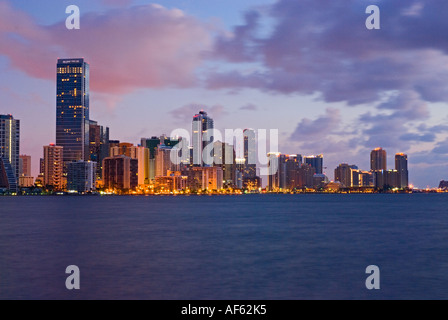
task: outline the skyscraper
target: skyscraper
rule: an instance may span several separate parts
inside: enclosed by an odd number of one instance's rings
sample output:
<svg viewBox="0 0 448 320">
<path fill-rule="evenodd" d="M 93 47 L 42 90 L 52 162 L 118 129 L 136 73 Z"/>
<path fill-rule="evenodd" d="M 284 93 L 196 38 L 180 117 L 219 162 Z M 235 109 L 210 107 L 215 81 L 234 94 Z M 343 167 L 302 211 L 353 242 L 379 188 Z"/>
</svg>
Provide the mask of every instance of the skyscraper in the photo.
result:
<svg viewBox="0 0 448 320">
<path fill-rule="evenodd" d="M 165 136 L 160 137 L 144 138 L 141 139 L 141 145 L 144 147 L 149 149 L 149 179 L 154 180 L 156 176 L 156 160 L 155 160 L 158 148 L 158 146 L 162 144 L 166 146 L 171 148 L 175 146 L 179 143 L 179 139 L 172 139 Z"/>
<path fill-rule="evenodd" d="M 320 155 L 316 156 L 309 156 L 305 157 L 305 163 L 308 164 L 315 169 L 315 173 L 318 174 L 323 174 L 323 155 Z"/>
<path fill-rule="evenodd" d="M 257 175 L 257 160 L 256 135 L 255 130 L 251 129 L 245 129 L 244 132 L 244 150 L 245 166 L 243 174 L 243 178 L 255 178 Z"/>
<path fill-rule="evenodd" d="M 199 166 L 204 166 L 203 156 L 203 152 L 206 147 L 211 143 L 213 143 L 214 138 L 211 134 L 210 130 L 214 128 L 214 123 L 213 119 L 208 116 L 206 112 L 201 111 L 194 116 L 192 124 L 193 163 L 194 165 Z M 213 158 L 213 154 L 208 156 Z"/>
<path fill-rule="evenodd" d="M 90 124 L 89 117 L 89 65 L 82 59 L 59 59 L 57 65 L 57 94 L 56 145 L 64 148 L 63 160 L 65 169 L 67 163 L 82 160 L 89 160 L 89 128 Z"/>
<path fill-rule="evenodd" d="M 97 163 L 97 169 L 96 178 L 101 180 L 102 176 L 102 161 L 107 157 L 109 157 L 109 128 L 101 126 L 95 121 L 89 121 L 89 160 Z"/>
<path fill-rule="evenodd" d="M 31 156 L 25 155 L 20 155 L 20 165 L 19 176 L 30 177 L 31 177 Z"/>
<path fill-rule="evenodd" d="M 407 155 L 402 153 L 398 153 L 395 157 L 395 168 L 398 173 L 398 179 L 397 184 L 398 188 L 403 189 L 408 188 L 409 184 L 409 180 L 408 161 L 408 157 Z"/>
<path fill-rule="evenodd" d="M 335 181 L 339 181 L 342 185 L 343 187 L 348 188 L 352 187 L 359 186 L 359 174 L 354 174 L 354 172 L 358 170 L 358 167 L 354 165 L 342 164 L 340 164 L 335 170 Z"/>
<path fill-rule="evenodd" d="M 236 161 L 236 153 L 233 146 L 227 143 L 220 142 L 220 141 L 214 142 L 214 165 L 223 168 L 223 178 L 226 186 L 237 186 L 236 179 L 236 168 L 237 170 Z"/>
<path fill-rule="evenodd" d="M 377 148 L 371 151 L 371 169 L 372 171 L 376 171 L 387 170 L 387 151 L 381 148 Z"/>
<path fill-rule="evenodd" d="M 138 160 L 127 157 L 123 155 L 118 156 L 105 158 L 103 162 L 103 175 L 104 187 L 107 189 L 116 189 L 120 190 L 133 189 L 138 186 Z"/>
<path fill-rule="evenodd" d="M 52 144 L 48 146 L 44 146 L 44 186 L 48 186 L 52 187 L 57 190 L 62 190 L 64 187 L 63 166 L 63 147 Z"/>
<path fill-rule="evenodd" d="M 0 186 L 1 187 L 8 187 L 9 191 L 16 192 L 17 190 L 19 171 L 20 137 L 20 120 L 14 119 L 12 115 L 0 115 L 0 157 L 2 160 L 2 171 L 0 173 L 3 177 L 3 184 L 6 186 Z"/>
<path fill-rule="evenodd" d="M 67 190 L 73 192 L 84 193 L 91 192 L 96 190 L 96 184 L 97 164 L 96 162 L 88 161 L 79 161 L 77 162 L 72 162 L 68 164 L 67 185 Z"/>
</svg>

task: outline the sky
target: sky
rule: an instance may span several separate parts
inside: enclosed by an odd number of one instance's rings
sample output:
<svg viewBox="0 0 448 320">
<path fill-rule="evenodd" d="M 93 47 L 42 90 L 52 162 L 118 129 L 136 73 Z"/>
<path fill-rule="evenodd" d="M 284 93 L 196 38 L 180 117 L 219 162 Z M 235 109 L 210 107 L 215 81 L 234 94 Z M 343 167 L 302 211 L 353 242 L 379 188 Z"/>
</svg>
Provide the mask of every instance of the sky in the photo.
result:
<svg viewBox="0 0 448 320">
<path fill-rule="evenodd" d="M 12 114 L 21 121 L 21 153 L 32 155 L 34 176 L 45 145 L 55 141 L 56 97 L 56 62 L 58 58 L 85 58 L 90 65 L 91 79 L 90 117 L 104 126 L 110 127 L 112 139 L 138 144 L 141 138 L 169 134 L 176 128 L 191 130 L 192 116 L 203 108 L 215 121 L 215 128 L 220 129 L 279 129 L 279 152 L 290 154 L 324 154 L 325 171 L 332 180 L 337 164 L 348 163 L 369 171 L 370 150 L 379 146 L 388 151 L 388 167 L 393 170 L 395 153 L 403 152 L 409 155 L 410 181 L 416 187 L 437 187 L 440 180 L 448 178 L 448 37 L 448 2 L 441 0 L 352 0 L 340 1 L 318 0 L 169 0 L 153 2 L 140 0 L 42 0 L 38 1 L 0 0 L 0 114 Z M 368 30 L 365 25 L 367 6 L 374 4 L 381 9 L 381 30 Z M 70 4 L 80 7 L 80 30 L 69 30 L 65 27 L 66 9 Z"/>
</svg>

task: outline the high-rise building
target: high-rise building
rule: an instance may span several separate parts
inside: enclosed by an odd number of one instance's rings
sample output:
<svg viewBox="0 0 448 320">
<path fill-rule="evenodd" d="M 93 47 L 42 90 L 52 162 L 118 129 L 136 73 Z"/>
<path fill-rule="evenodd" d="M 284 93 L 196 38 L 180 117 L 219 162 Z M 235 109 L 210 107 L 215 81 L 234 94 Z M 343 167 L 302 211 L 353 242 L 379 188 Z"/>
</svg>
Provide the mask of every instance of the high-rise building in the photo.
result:
<svg viewBox="0 0 448 320">
<path fill-rule="evenodd" d="M 18 183 L 20 164 L 19 156 L 20 152 L 20 120 L 14 119 L 12 115 L 0 115 L 0 157 L 2 160 L 2 172 L 0 172 L 4 179 L 2 184 L 5 186 L 0 186 L 16 193 Z"/>
<path fill-rule="evenodd" d="M 244 132 L 244 150 L 245 166 L 243 174 L 243 178 L 246 179 L 250 178 L 251 180 L 257 176 L 257 151 L 256 134 L 255 130 L 251 129 L 245 129 Z"/>
<path fill-rule="evenodd" d="M 299 171 L 301 167 L 302 163 L 302 156 L 300 155 L 288 155 L 286 161 L 286 165 L 285 169 L 286 175 L 286 189 L 291 190 L 295 189 L 299 187 Z"/>
<path fill-rule="evenodd" d="M 408 161 L 408 157 L 407 155 L 402 153 L 398 153 L 395 157 L 395 168 L 398 173 L 398 182 L 397 184 L 399 189 L 405 189 L 409 187 L 409 180 Z"/>
<path fill-rule="evenodd" d="M 89 160 L 90 155 L 89 150 L 89 130 L 90 126 L 89 115 L 89 65 L 82 59 L 59 59 L 57 65 L 57 106 L 56 113 L 57 117 L 56 122 L 56 145 L 62 147 L 64 151 L 63 157 L 64 167 L 66 171 L 66 164 L 70 162 L 82 160 Z"/>
<path fill-rule="evenodd" d="M 164 145 L 167 147 L 171 148 L 175 146 L 179 143 L 179 139 L 172 139 L 162 135 L 161 137 L 143 138 L 141 140 L 141 145 L 144 147 L 149 149 L 149 179 L 154 180 L 156 176 L 156 160 L 155 160 L 159 144 L 160 145 Z"/>
<path fill-rule="evenodd" d="M 111 189 L 124 190 L 135 189 L 138 185 L 138 160 L 127 157 L 123 155 L 118 155 L 120 156 L 104 158 L 103 163 L 103 181 L 105 189 Z"/>
<path fill-rule="evenodd" d="M 32 176 L 31 165 L 31 156 L 25 155 L 20 155 L 19 164 L 20 162 L 19 168 L 20 166 L 19 172 L 19 176 L 24 177 L 30 177 Z"/>
<path fill-rule="evenodd" d="M 84 193 L 91 192 L 96 190 L 96 184 L 97 164 L 96 162 L 88 161 L 81 161 L 76 162 L 72 162 L 68 164 L 67 182 L 67 190 L 70 192 Z"/>
<path fill-rule="evenodd" d="M 193 164 L 197 166 L 204 166 L 204 149 L 211 143 L 213 143 L 214 139 L 213 135 L 211 134 L 211 130 L 214 129 L 214 123 L 213 119 L 208 116 L 206 112 L 201 111 L 194 116 L 192 124 L 192 134 L 193 156 Z M 211 153 L 208 157 L 212 157 Z"/>
<path fill-rule="evenodd" d="M 308 164 L 315 169 L 316 174 L 323 174 L 323 155 L 320 155 L 316 156 L 309 156 L 305 157 L 304 161 L 307 165 Z"/>
<path fill-rule="evenodd" d="M 377 148 L 371 151 L 371 170 L 374 171 L 387 170 L 387 151 L 381 148 Z"/>
<path fill-rule="evenodd" d="M 223 173 L 222 168 L 218 167 L 194 167 L 187 172 L 188 180 L 188 185 L 191 190 L 219 190 L 223 189 Z"/>
<path fill-rule="evenodd" d="M 233 146 L 227 143 L 220 142 L 219 140 L 214 143 L 214 165 L 223 168 L 223 176 L 224 182 L 226 186 L 236 186 L 236 153 Z"/>
<path fill-rule="evenodd" d="M 306 163 L 302 164 L 301 168 L 299 170 L 299 176 L 298 174 L 299 180 L 298 187 L 303 189 L 308 188 L 313 188 L 314 186 L 314 176 L 316 173 L 315 168 L 314 168 L 310 165 Z"/>
<path fill-rule="evenodd" d="M 181 169 L 179 168 L 174 168 L 171 159 L 171 154 L 172 148 L 167 146 L 163 144 L 162 144 L 158 146 L 155 158 L 155 176 L 158 177 L 167 176 L 168 171 L 178 171 Z"/>
<path fill-rule="evenodd" d="M 335 170 L 335 181 L 339 181 L 342 185 L 342 187 L 348 188 L 355 187 L 359 186 L 359 175 L 353 173 L 358 170 L 358 167 L 354 165 L 342 164 L 340 164 Z"/>
<path fill-rule="evenodd" d="M 56 190 L 63 190 L 65 182 L 63 175 L 63 147 L 51 144 L 48 146 L 44 146 L 44 186 L 53 188 Z"/>
<path fill-rule="evenodd" d="M 109 137 L 109 128 L 101 126 L 95 121 L 90 121 L 89 126 L 89 160 L 97 163 L 97 168 L 96 179 L 102 179 L 102 162 L 105 158 L 110 156 Z"/>
<path fill-rule="evenodd" d="M 122 155 L 138 160 L 138 185 L 148 185 L 150 180 L 149 177 L 150 163 L 149 165 L 150 157 L 150 152 L 148 148 L 141 146 L 135 146 L 130 143 L 120 143 L 119 146 L 116 146 L 110 149 L 110 156 L 113 157 L 117 156 Z"/>
</svg>

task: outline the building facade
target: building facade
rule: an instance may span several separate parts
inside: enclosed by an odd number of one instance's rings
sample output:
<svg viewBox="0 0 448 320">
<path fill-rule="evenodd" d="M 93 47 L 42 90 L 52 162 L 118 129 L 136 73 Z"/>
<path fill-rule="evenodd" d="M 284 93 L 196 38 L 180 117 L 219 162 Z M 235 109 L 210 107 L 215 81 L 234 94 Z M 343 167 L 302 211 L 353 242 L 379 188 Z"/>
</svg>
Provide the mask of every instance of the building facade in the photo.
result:
<svg viewBox="0 0 448 320">
<path fill-rule="evenodd" d="M 57 65 L 57 92 L 56 115 L 56 145 L 62 147 L 64 151 L 63 159 L 64 165 L 64 170 L 66 170 L 66 165 L 70 162 L 82 160 L 89 160 L 89 130 L 90 126 L 89 115 L 89 65 L 82 59 L 59 59 Z"/>
<path fill-rule="evenodd" d="M 70 192 L 76 192 L 81 194 L 96 191 L 96 184 L 97 164 L 96 162 L 88 161 L 80 161 L 74 162 L 68 164 L 67 183 L 67 190 Z"/>
<path fill-rule="evenodd" d="M 323 155 L 319 155 L 317 156 L 308 156 L 304 158 L 304 163 L 308 164 L 315 169 L 316 174 L 323 174 Z"/>
<path fill-rule="evenodd" d="M 114 157 L 109 157 L 103 160 L 103 184 L 106 189 L 117 190 L 128 190 L 135 189 L 138 185 L 138 160 L 122 155 Z"/>
<path fill-rule="evenodd" d="M 63 158 L 63 147 L 52 144 L 48 146 L 44 146 L 44 186 L 53 188 L 55 190 L 63 190 L 65 185 L 65 181 L 63 171 L 64 171 Z"/>
<path fill-rule="evenodd" d="M 3 182 L 3 188 L 7 189 L 13 192 L 17 191 L 20 166 L 20 120 L 14 119 L 13 115 L 0 115 L 0 157 L 2 160 L 2 173 L 0 173 L 5 180 Z M 8 188 L 5 188 L 7 184 Z"/>
<path fill-rule="evenodd" d="M 395 157 L 395 168 L 398 173 L 398 182 L 397 184 L 399 189 L 405 189 L 409 187 L 409 180 L 408 161 L 408 157 L 406 154 L 402 153 L 398 153 Z"/>
<path fill-rule="evenodd" d="M 213 135 L 211 134 L 214 127 L 214 123 L 213 119 L 208 116 L 206 112 L 201 111 L 194 116 L 192 123 L 192 134 L 193 156 L 193 164 L 196 166 L 204 166 L 204 149 L 211 143 L 213 143 L 214 139 Z"/>
<path fill-rule="evenodd" d="M 374 171 L 387 170 L 387 151 L 381 148 L 377 148 L 371 151 L 371 171 Z"/>
<path fill-rule="evenodd" d="M 110 156 L 109 135 L 109 128 L 101 126 L 95 121 L 89 121 L 89 160 L 97 163 L 97 168 L 96 179 L 101 180 L 102 178 L 102 163 L 105 158 Z"/>
</svg>

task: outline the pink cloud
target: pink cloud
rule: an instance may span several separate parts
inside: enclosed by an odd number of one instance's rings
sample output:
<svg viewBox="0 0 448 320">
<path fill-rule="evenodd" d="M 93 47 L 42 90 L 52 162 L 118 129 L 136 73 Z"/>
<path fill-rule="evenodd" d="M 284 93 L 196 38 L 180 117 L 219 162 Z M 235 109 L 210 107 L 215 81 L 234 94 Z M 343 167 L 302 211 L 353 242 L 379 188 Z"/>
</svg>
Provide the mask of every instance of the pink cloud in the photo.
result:
<svg viewBox="0 0 448 320">
<path fill-rule="evenodd" d="M 158 5 L 153 4 L 133 7 L 126 10 L 113 9 L 103 13 L 89 13 L 81 16 L 81 30 L 66 30 L 64 21 L 48 27 L 42 27 L 33 22 L 32 18 L 14 9 L 6 2 L 2 2 L 0 12 L 0 54 L 7 56 L 10 60 L 12 66 L 36 78 L 55 79 L 56 58 L 61 57 L 84 57 L 91 65 L 91 88 L 99 92 L 116 94 L 127 93 L 139 88 L 188 87 L 196 84 L 195 70 L 202 62 L 202 52 L 210 46 L 209 33 L 204 25 L 177 9 L 170 10 Z"/>
</svg>

